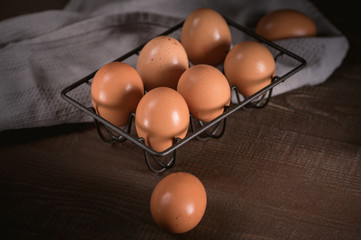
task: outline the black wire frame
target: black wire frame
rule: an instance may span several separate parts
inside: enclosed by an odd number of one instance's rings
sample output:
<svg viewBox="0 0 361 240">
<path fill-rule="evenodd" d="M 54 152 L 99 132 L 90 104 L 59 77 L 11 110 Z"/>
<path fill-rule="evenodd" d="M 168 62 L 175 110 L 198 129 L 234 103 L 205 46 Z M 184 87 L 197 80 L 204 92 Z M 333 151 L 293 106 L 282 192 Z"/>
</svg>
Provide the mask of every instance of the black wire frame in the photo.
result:
<svg viewBox="0 0 361 240">
<path fill-rule="evenodd" d="M 211 121 L 206 123 L 200 122 L 197 129 L 193 125 L 192 115 L 190 121 L 190 130 L 184 139 L 174 139 L 174 144 L 170 147 L 162 152 L 158 152 L 146 145 L 144 139 L 140 138 L 136 139 L 130 135 L 130 130 L 133 119 L 135 117 L 134 113 L 130 114 L 128 125 L 125 129 L 119 128 L 97 114 L 92 107 L 87 107 L 81 104 L 76 100 L 69 96 L 68 93 L 83 84 L 91 85 L 90 81 L 94 76 L 97 71 L 95 71 L 65 88 L 61 92 L 61 97 L 68 102 L 82 111 L 94 118 L 97 127 L 98 133 L 105 142 L 122 142 L 128 140 L 139 147 L 144 150 L 145 159 L 149 169 L 154 172 L 158 173 L 173 167 L 175 160 L 175 152 L 177 149 L 193 139 L 206 140 L 209 138 L 218 138 L 222 136 L 225 130 L 226 118 L 235 112 L 241 109 L 260 108 L 266 106 L 272 93 L 272 89 L 305 67 L 307 64 L 306 60 L 294 53 L 258 35 L 253 31 L 239 24 L 224 16 L 223 16 L 229 26 L 232 26 L 259 41 L 280 52 L 275 56 L 275 60 L 282 55 L 286 55 L 300 63 L 282 76 L 274 76 L 270 84 L 265 87 L 254 94 L 241 100 L 239 97 L 237 88 L 233 85 L 231 89 L 237 97 L 237 103 L 226 107 L 224 113 Z M 139 53 L 146 43 L 143 44 L 114 60 L 113 61 L 121 62 L 130 57 Z M 100 129 L 99 124 L 103 124 L 107 130 L 107 132 L 112 131 L 120 135 L 109 139 L 105 138 Z M 168 35 L 180 29 L 183 26 L 184 20 L 159 35 Z M 152 166 L 148 157 L 149 153 L 159 168 Z M 158 161 L 158 159 L 167 156 L 171 156 L 167 163 Z M 207 134 L 205 138 L 201 137 L 201 134 Z M 217 131 L 222 124 L 221 132 Z"/>
</svg>

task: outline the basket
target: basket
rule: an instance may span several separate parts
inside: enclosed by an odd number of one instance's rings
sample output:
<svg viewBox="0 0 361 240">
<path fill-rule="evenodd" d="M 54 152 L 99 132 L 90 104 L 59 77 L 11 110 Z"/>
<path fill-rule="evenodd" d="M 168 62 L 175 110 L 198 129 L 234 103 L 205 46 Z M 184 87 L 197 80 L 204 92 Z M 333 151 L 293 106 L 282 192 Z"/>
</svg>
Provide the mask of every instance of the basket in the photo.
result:
<svg viewBox="0 0 361 240">
<path fill-rule="evenodd" d="M 259 109 L 266 106 L 272 94 L 272 89 L 286 80 L 306 66 L 306 61 L 301 57 L 289 51 L 278 45 L 263 38 L 255 33 L 251 30 L 231 20 L 224 16 L 224 18 L 230 27 L 253 39 L 262 43 L 272 51 L 277 67 L 277 61 L 281 56 L 290 58 L 296 65 L 280 76 L 274 76 L 270 84 L 249 97 L 241 97 L 236 86 L 231 86 L 232 96 L 235 96 L 235 100 L 232 100 L 230 106 L 225 107 L 223 114 L 209 122 L 201 122 L 190 115 L 190 125 L 188 132 L 184 139 L 175 138 L 172 146 L 162 152 L 158 152 L 145 145 L 144 139 L 132 136 L 131 131 L 135 116 L 135 113 L 131 113 L 129 117 L 128 125 L 123 128 L 119 128 L 106 120 L 97 114 L 92 106 L 85 106 L 73 97 L 69 97 L 69 93 L 75 89 L 85 84 L 90 87 L 96 71 L 75 82 L 61 91 L 62 98 L 82 111 L 89 115 L 94 119 L 98 133 L 102 140 L 108 143 L 129 141 L 141 148 L 144 152 L 144 158 L 148 167 L 152 172 L 159 173 L 171 168 L 174 166 L 176 159 L 176 150 L 191 140 L 194 139 L 205 141 L 211 138 L 220 138 L 225 133 L 227 117 L 236 111 L 248 109 Z M 142 49 L 145 43 L 114 60 L 120 62 L 124 61 L 131 57 L 137 57 Z M 159 35 L 170 35 L 179 33 L 183 25 L 183 21 Z"/>
</svg>

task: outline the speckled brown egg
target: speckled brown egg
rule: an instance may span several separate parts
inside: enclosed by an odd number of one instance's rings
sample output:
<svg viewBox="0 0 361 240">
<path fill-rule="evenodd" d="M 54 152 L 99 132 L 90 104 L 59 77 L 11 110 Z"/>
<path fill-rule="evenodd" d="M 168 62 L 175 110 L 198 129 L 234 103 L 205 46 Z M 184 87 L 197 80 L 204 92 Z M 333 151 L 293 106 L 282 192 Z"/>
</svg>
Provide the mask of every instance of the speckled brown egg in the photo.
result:
<svg viewBox="0 0 361 240">
<path fill-rule="evenodd" d="M 137 62 L 137 69 L 144 83 L 144 86 L 147 91 L 157 87 L 167 87 L 176 89 L 179 78 L 184 71 L 189 68 L 189 63 L 186 51 L 178 40 L 169 36 L 159 36 L 147 42 L 140 52 Z"/>
<path fill-rule="evenodd" d="M 227 55 L 224 64 L 224 72 L 231 86 L 237 86 L 239 92 L 245 96 L 248 97 L 260 90 L 271 83 L 271 79 L 275 73 L 275 61 L 270 51 L 261 43 L 253 41 L 245 41 L 239 43 L 233 47 Z"/>
<path fill-rule="evenodd" d="M 177 91 L 184 97 L 188 105 L 191 114 L 197 119 L 206 122 L 213 120 L 224 112 L 224 107 L 229 104 L 231 92 L 230 91 L 230 86 L 224 74 L 216 68 L 210 65 L 203 64 L 199 64 L 191 67 L 183 73 L 178 83 Z"/>
<path fill-rule="evenodd" d="M 175 138 L 184 138 L 187 133 L 189 125 L 189 110 L 187 104 L 182 95 L 175 90 L 167 87 L 159 87 L 153 89 L 145 94 L 143 98 L 140 101 L 136 110 L 135 119 L 135 125 L 138 136 L 144 139 L 147 146 L 151 147 L 154 150 L 160 152 L 165 150 L 173 145 Z"/>
<path fill-rule="evenodd" d="M 214 66 L 220 65 L 223 61 L 231 46 L 231 33 L 227 23 L 220 13 L 210 8 L 199 8 L 190 13 L 187 17 L 183 25 L 181 33 L 181 41 L 187 53 L 189 60 L 194 64 L 208 64 Z"/>
<path fill-rule="evenodd" d="M 290 9 L 279 9 L 271 12 L 265 15 L 261 18 L 257 24 L 256 29 L 256 33 L 265 38 L 271 41 L 290 38 L 301 37 L 309 37 L 316 36 L 317 31 L 315 22 L 311 18 L 305 14 L 296 10 Z"/>
<path fill-rule="evenodd" d="M 128 121 L 130 113 L 135 112 L 138 103 L 144 94 L 144 89 L 142 80 L 137 71 L 131 66 L 125 63 L 119 62 L 111 62 L 101 67 L 96 73 L 93 79 L 91 87 L 91 94 L 92 102 L 97 114 L 116 126 L 120 127 L 126 124 Z"/>
<path fill-rule="evenodd" d="M 192 174 L 184 172 L 176 172 L 165 177 L 157 184 L 152 193 L 150 203 L 151 214 L 157 225 L 169 232 L 174 233 L 182 233 L 190 231 L 197 226 L 203 217 L 206 209 L 207 201 L 206 191 L 201 181 L 197 177 Z"/>
</svg>

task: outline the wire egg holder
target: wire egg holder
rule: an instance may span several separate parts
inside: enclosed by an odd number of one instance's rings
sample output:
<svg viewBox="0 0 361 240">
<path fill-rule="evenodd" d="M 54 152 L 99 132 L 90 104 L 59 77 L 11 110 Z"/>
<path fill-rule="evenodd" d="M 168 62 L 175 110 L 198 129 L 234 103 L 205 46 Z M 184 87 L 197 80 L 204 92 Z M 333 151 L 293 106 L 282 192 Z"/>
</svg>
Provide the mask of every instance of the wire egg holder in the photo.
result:
<svg viewBox="0 0 361 240">
<path fill-rule="evenodd" d="M 84 83 L 90 86 L 96 71 L 72 84 L 61 91 L 61 96 L 68 102 L 89 115 L 94 119 L 98 134 L 103 141 L 107 143 L 122 142 L 128 140 L 144 150 L 144 158 L 148 167 L 152 172 L 159 173 L 171 168 L 174 166 L 176 158 L 176 150 L 189 141 L 193 139 L 197 139 L 202 141 L 206 141 L 210 138 L 219 138 L 223 136 L 226 128 L 226 118 L 233 113 L 241 109 L 245 110 L 262 108 L 266 106 L 272 94 L 272 89 L 277 85 L 284 81 L 306 66 L 306 61 L 301 57 L 293 53 L 274 43 L 263 38 L 252 31 L 225 17 L 224 18 L 229 25 L 264 44 L 277 52 L 274 56 L 275 62 L 281 56 L 286 56 L 297 61 L 299 64 L 281 76 L 274 76 L 270 84 L 247 98 L 241 99 L 236 86 L 231 86 L 231 92 L 236 98 L 235 103 L 231 101 L 230 105 L 225 107 L 223 114 L 209 122 L 203 122 L 196 119 L 191 115 L 188 133 L 183 139 L 175 138 L 172 146 L 162 152 L 158 152 L 147 146 L 144 139 L 131 136 L 132 125 L 135 117 L 135 113 L 130 114 L 127 126 L 120 128 L 107 121 L 96 113 L 94 107 L 87 107 L 83 105 L 78 101 L 67 94 Z M 146 43 L 145 43 L 113 61 L 121 62 L 134 55 L 138 55 L 141 50 Z M 168 35 L 180 29 L 183 25 L 184 21 L 183 21 L 159 35 Z"/>
</svg>

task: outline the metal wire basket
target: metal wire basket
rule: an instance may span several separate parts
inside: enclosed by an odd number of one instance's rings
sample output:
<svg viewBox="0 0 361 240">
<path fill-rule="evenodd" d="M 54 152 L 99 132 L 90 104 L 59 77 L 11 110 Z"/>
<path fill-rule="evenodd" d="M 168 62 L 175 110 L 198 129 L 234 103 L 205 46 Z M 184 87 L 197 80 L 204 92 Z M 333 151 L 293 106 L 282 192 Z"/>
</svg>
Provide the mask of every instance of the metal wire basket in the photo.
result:
<svg viewBox="0 0 361 240">
<path fill-rule="evenodd" d="M 130 114 L 127 127 L 119 128 L 106 120 L 97 114 L 92 106 L 85 106 L 76 99 L 69 96 L 70 92 L 84 84 L 90 87 L 96 71 L 77 81 L 61 91 L 61 96 L 68 102 L 87 114 L 94 118 L 99 136 L 103 141 L 108 143 L 129 141 L 141 148 L 144 152 L 144 157 L 147 165 L 150 170 L 157 173 L 162 172 L 174 166 L 176 159 L 176 150 L 191 140 L 196 139 L 204 141 L 210 138 L 219 138 L 224 134 L 226 127 L 226 120 L 229 115 L 241 109 L 256 109 L 266 107 L 271 96 L 273 88 L 287 79 L 306 66 L 306 61 L 301 57 L 289 51 L 278 45 L 263 38 L 255 33 L 251 30 L 223 16 L 229 26 L 262 43 L 272 51 L 277 65 L 278 57 L 285 56 L 292 59 L 296 62 L 295 66 L 281 76 L 274 76 L 270 84 L 249 97 L 241 98 L 237 88 L 231 85 L 231 92 L 237 99 L 224 109 L 224 113 L 209 122 L 203 122 L 196 119 L 190 114 L 190 121 L 189 130 L 184 139 L 175 138 L 172 146 L 162 152 L 158 152 L 147 146 L 143 138 L 133 137 L 131 134 L 132 125 L 135 117 L 135 113 Z M 134 56 L 138 56 L 140 51 L 146 43 L 145 43 L 114 60 L 120 62 Z M 183 21 L 159 35 L 169 35 L 181 30 L 184 22 Z"/>
</svg>

